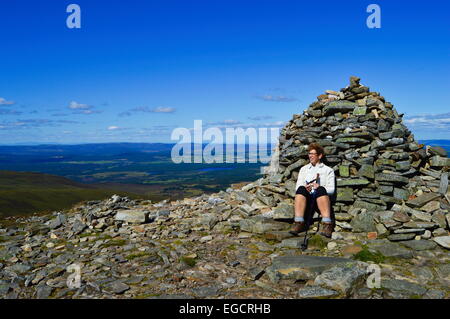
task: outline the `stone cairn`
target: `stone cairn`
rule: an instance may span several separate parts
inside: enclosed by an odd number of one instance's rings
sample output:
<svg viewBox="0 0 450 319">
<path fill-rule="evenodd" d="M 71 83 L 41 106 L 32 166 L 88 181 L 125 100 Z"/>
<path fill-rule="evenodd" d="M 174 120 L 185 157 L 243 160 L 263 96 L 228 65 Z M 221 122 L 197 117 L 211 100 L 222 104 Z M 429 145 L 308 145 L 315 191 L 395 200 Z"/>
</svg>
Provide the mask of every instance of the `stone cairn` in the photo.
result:
<svg viewBox="0 0 450 319">
<path fill-rule="evenodd" d="M 257 183 L 244 187 L 248 190 L 257 185 L 253 191 L 262 203 L 275 206 L 279 202 L 285 201 L 295 196 L 295 187 L 300 167 L 308 163 L 307 148 L 308 144 L 314 142 L 324 146 L 327 164 L 334 169 L 337 180 L 337 196 L 334 208 L 337 230 L 351 230 L 355 232 L 373 232 L 372 236 L 385 237 L 392 241 L 411 240 L 420 236 L 424 239 L 446 235 L 450 219 L 450 195 L 448 191 L 448 171 L 450 161 L 445 150 L 439 147 L 426 147 L 416 142 L 412 133 L 402 122 L 403 114 L 399 114 L 391 103 L 377 92 L 370 92 L 368 87 L 360 84 L 360 78 L 352 76 L 349 85 L 338 92 L 330 90 L 320 96 L 301 114 L 294 114 L 292 118 L 281 131 L 281 135 L 270 166 L 266 168 L 266 174 Z M 293 218 L 293 210 L 287 208 L 275 211 L 275 219 Z"/>
</svg>

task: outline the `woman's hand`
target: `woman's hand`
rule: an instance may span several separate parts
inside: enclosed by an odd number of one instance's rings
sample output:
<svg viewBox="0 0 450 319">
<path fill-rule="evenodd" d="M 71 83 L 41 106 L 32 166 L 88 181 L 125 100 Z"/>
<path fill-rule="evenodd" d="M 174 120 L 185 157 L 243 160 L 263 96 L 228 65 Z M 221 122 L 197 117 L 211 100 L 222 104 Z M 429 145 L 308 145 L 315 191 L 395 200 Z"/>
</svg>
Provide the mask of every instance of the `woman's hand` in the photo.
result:
<svg viewBox="0 0 450 319">
<path fill-rule="evenodd" d="M 314 182 L 312 185 L 312 186 L 316 191 L 318 189 L 320 185 L 318 183 Z"/>
<path fill-rule="evenodd" d="M 309 185 L 308 183 L 305 187 L 308 192 L 311 192 L 313 185 L 311 182 Z"/>
</svg>

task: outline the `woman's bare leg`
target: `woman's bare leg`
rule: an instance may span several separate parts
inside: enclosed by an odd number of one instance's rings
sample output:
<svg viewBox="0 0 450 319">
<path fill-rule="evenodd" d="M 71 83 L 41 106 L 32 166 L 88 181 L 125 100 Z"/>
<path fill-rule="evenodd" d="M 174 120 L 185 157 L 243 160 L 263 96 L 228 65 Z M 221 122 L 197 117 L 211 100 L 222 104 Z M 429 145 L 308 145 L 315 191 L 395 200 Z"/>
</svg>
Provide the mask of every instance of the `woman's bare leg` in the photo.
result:
<svg viewBox="0 0 450 319">
<path fill-rule="evenodd" d="M 296 194 L 298 195 L 295 195 L 295 206 L 294 204 L 295 212 L 295 217 L 304 217 L 305 210 L 306 208 L 306 204 L 307 202 L 306 197 L 300 194 Z"/>
<path fill-rule="evenodd" d="M 323 218 L 330 218 L 330 201 L 329 196 L 321 196 L 316 199 L 317 200 L 317 204 L 322 217 Z"/>
</svg>

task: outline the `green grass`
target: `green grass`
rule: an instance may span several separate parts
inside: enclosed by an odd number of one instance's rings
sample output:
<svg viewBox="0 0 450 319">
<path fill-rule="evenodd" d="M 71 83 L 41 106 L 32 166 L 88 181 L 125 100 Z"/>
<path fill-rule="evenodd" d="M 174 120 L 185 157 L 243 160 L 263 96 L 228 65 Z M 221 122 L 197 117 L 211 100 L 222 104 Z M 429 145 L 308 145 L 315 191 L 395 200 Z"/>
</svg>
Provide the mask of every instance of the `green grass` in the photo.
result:
<svg viewBox="0 0 450 319">
<path fill-rule="evenodd" d="M 180 258 L 181 263 L 182 262 L 190 267 L 194 267 L 196 265 L 196 261 L 195 258 L 187 257 L 188 256 L 184 256 Z"/>
<path fill-rule="evenodd" d="M 75 204 L 84 201 L 105 199 L 110 197 L 114 194 L 134 198 L 143 197 L 132 193 L 103 189 L 92 186 L 74 182 L 66 178 L 47 174 L 0 171 L 0 218 L 11 216 L 17 216 L 35 213 L 47 213 L 53 211 L 67 209 L 71 208 Z"/>
<path fill-rule="evenodd" d="M 368 250 L 367 246 L 363 245 L 363 249 L 359 252 L 353 255 L 354 259 L 359 260 L 364 262 L 371 261 L 372 261 L 378 264 L 381 263 L 385 261 L 386 257 L 379 252 L 374 253 Z"/>
<path fill-rule="evenodd" d="M 105 248 L 115 246 L 124 246 L 127 242 L 126 240 L 122 239 L 117 239 L 113 240 L 108 241 L 110 242 L 105 243 L 100 246 L 101 248 Z"/>
<path fill-rule="evenodd" d="M 324 238 L 320 235 L 313 235 L 308 241 L 308 245 L 311 247 L 315 247 L 321 249 L 325 249 L 323 248 L 327 247 L 327 243 Z"/>
<path fill-rule="evenodd" d="M 125 259 L 130 260 L 137 259 L 135 258 L 145 257 L 150 255 L 150 253 L 146 252 L 137 252 L 132 254 L 131 254 L 125 257 Z"/>
</svg>

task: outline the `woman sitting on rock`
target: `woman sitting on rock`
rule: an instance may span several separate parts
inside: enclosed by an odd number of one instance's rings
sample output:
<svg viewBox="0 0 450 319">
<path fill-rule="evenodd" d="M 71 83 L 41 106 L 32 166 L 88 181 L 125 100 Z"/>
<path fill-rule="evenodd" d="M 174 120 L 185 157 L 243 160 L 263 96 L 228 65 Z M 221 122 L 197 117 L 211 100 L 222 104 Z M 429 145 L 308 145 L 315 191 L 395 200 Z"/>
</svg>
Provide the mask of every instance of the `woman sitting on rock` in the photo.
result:
<svg viewBox="0 0 450 319">
<path fill-rule="evenodd" d="M 308 155 L 310 163 L 301 168 L 298 177 L 296 185 L 294 226 L 290 233 L 297 235 L 307 229 L 308 225 L 306 225 L 304 218 L 305 210 L 310 204 L 315 205 L 309 201 L 315 201 L 322 217 L 321 235 L 330 238 L 334 228 L 334 224 L 330 218 L 331 208 L 330 196 L 335 192 L 335 175 L 333 169 L 320 162 L 324 155 L 324 151 L 323 147 L 315 143 L 308 145 Z M 310 214 L 314 214 L 313 210 Z"/>
</svg>

